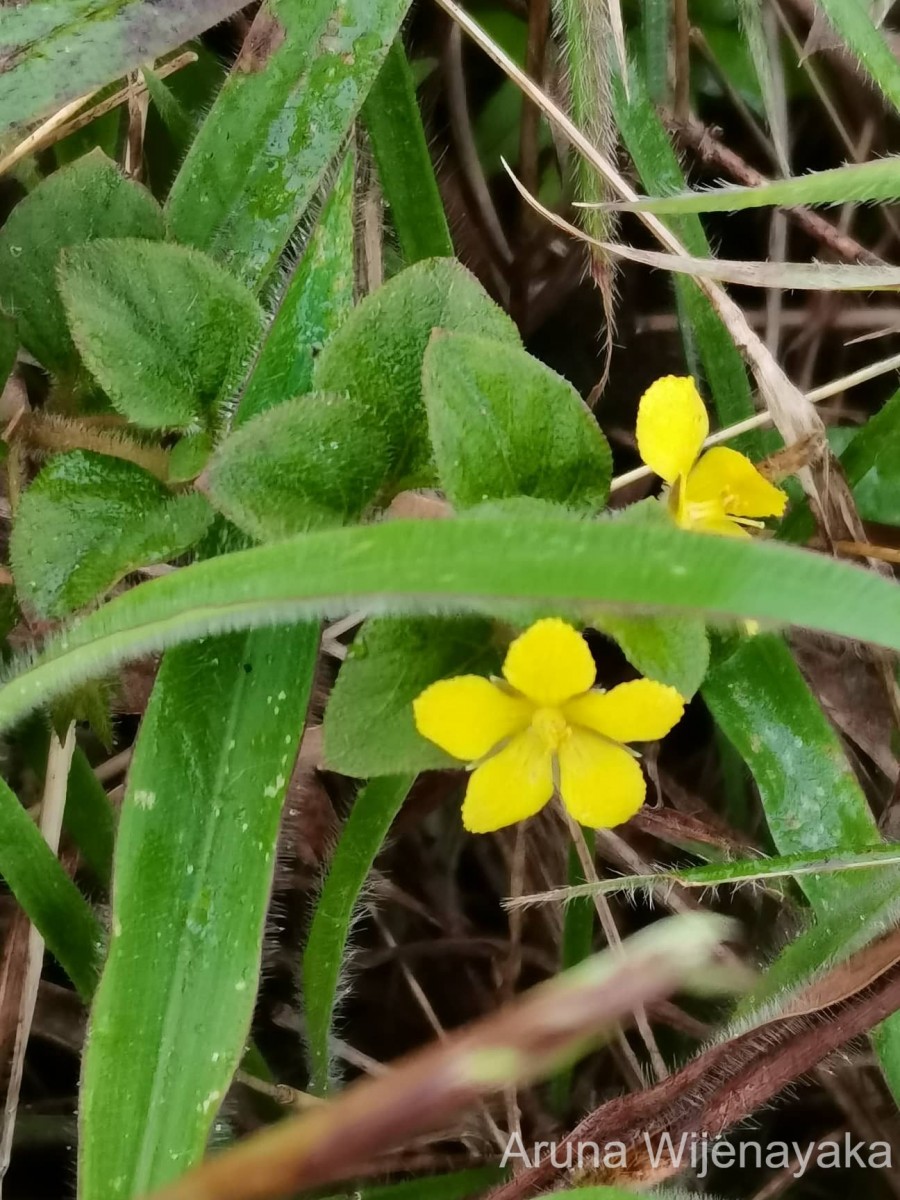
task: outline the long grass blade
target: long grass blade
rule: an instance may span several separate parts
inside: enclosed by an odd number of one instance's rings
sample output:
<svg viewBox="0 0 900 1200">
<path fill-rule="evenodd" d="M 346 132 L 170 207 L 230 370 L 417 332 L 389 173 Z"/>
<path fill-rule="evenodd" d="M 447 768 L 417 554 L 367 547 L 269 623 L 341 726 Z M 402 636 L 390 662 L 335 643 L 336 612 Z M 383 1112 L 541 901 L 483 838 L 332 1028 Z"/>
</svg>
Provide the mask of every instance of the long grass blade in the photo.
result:
<svg viewBox="0 0 900 1200">
<path fill-rule="evenodd" d="M 475 527 L 463 521 L 385 523 L 379 526 L 324 531 L 210 560 L 145 583 L 93 613 L 48 643 L 43 653 L 0 688 L 0 729 L 77 682 L 135 655 L 216 632 L 284 623 L 319 615 L 375 610 L 401 613 L 461 611 L 509 614 L 525 597 L 588 613 L 604 605 L 620 611 L 692 612 L 799 625 L 900 650 L 900 593 L 893 582 L 859 568 L 780 544 L 713 538 L 666 527 L 642 527 L 615 521 L 585 524 L 547 519 L 524 527 L 521 521 L 485 519 Z"/>
</svg>

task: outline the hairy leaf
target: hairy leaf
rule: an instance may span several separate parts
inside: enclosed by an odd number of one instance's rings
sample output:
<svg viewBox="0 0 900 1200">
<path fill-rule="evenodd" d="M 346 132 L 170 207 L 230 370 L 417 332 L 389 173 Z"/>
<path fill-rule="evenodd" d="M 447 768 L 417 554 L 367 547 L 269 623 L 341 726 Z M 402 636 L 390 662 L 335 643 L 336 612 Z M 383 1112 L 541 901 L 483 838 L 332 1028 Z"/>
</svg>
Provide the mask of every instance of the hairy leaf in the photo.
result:
<svg viewBox="0 0 900 1200">
<path fill-rule="evenodd" d="M 352 396 L 315 394 L 291 400 L 263 413 L 234 431 L 221 445 L 206 469 L 206 488 L 214 505 L 240 528 L 259 541 L 273 540 L 324 526 L 334 526 L 358 520 L 378 495 L 387 467 L 387 450 Z"/>
<path fill-rule="evenodd" d="M 331 1029 L 346 945 L 354 912 L 362 888 L 393 821 L 413 782 L 413 776 L 386 776 L 369 783 L 358 795 L 332 858 L 314 914 L 303 958 L 303 991 L 306 1034 L 312 1089 L 319 1094 L 326 1092 L 332 1081 Z"/>
<path fill-rule="evenodd" d="M 118 835 L 110 949 L 93 1010 L 82 1085 L 83 1140 L 79 1194 L 86 1200 L 136 1196 L 176 1177 L 202 1154 L 212 1122 L 240 1059 L 254 1006 L 263 926 L 274 865 L 274 846 L 284 793 L 304 721 L 318 637 L 310 628 L 303 644 L 294 637 L 286 654 L 286 631 L 269 630 L 270 672 L 246 671 L 244 636 L 212 640 L 163 661 L 129 772 Z M 223 668 L 219 692 L 197 692 L 197 682 L 211 668 Z M 189 756 L 183 755 L 184 719 L 190 713 Z M 289 712 L 293 733 L 286 737 L 277 716 Z"/>
<path fill-rule="evenodd" d="M 59 373 L 74 371 L 79 364 L 57 287 L 57 268 L 62 250 L 100 238 L 163 238 L 163 217 L 155 201 L 143 187 L 127 180 L 113 163 L 97 150 L 50 175 L 18 204 L 0 231 L 0 304 L 16 319 L 20 341 L 46 369 Z"/>
<path fill-rule="evenodd" d="M 238 382 L 262 327 L 262 312 L 249 292 L 211 259 L 189 248 L 126 238 L 100 241 L 65 253 L 59 281 L 73 337 L 85 363 L 121 413 L 136 424 L 151 428 L 181 428 L 214 425 L 220 404 Z"/>
<path fill-rule="evenodd" d="M 234 424 L 236 428 L 256 415 L 286 401 L 311 392 L 315 359 L 330 335 L 336 330 L 353 306 L 353 184 L 355 157 L 348 153 L 302 256 L 287 283 L 236 412 Z"/>
<path fill-rule="evenodd" d="M 518 347 L 519 336 L 511 320 L 493 303 L 472 276 L 453 259 L 429 259 L 408 268 L 360 304 L 327 343 L 316 365 L 314 380 L 317 390 L 332 392 L 347 391 L 360 402 L 370 424 L 387 438 L 390 454 L 391 482 L 398 488 L 408 480 L 422 477 L 430 457 L 421 382 L 423 357 L 434 329 L 478 334 Z"/>
<path fill-rule="evenodd" d="M 166 207 L 174 234 L 181 241 L 205 250 L 230 266 L 235 274 L 256 286 L 268 275 L 341 145 L 384 60 L 409 5 L 407 0 L 264 0 L 231 73 L 193 143 L 171 191 Z"/>
<path fill-rule="evenodd" d="M 203 536 L 214 516 L 206 500 L 198 494 L 173 495 L 158 480 L 131 462 L 81 450 L 53 456 L 22 496 L 17 510 L 10 543 L 10 556 L 20 600 L 42 616 L 61 616 L 90 603 L 124 575 L 138 567 L 163 562 L 185 552 Z"/>
<path fill-rule="evenodd" d="M 446 677 L 464 674 L 489 674 L 500 669 L 499 647 L 493 644 L 491 622 L 480 618 L 429 618 L 407 619 L 377 618 L 366 622 L 356 637 L 331 694 L 324 719 L 324 757 L 329 767 L 349 776 L 365 777 L 460 765 L 455 760 L 419 734 L 414 725 L 412 702 L 429 684 Z"/>
<path fill-rule="evenodd" d="M 592 415 L 570 383 L 519 348 L 472 335 L 437 333 L 432 338 L 424 359 L 422 385 L 433 452 L 440 482 L 452 504 L 463 509 L 487 500 L 529 496 L 593 513 L 605 506 L 611 473 L 610 448 Z"/>
<path fill-rule="evenodd" d="M 900 593 L 894 583 L 865 570 L 786 545 L 721 538 L 613 521 L 544 520 L 529 526 L 514 520 L 485 519 L 478 521 L 396 521 L 374 526 L 324 531 L 198 563 L 133 589 L 49 641 L 35 661 L 12 675 L 0 690 L 0 730 L 84 678 L 100 674 L 131 656 L 212 633 L 363 609 L 404 613 L 451 611 L 506 615 L 527 599 L 595 613 L 601 605 L 617 611 L 683 611 L 800 625 L 900 650 Z"/>
<path fill-rule="evenodd" d="M 616 207 L 625 210 L 677 215 L 719 211 L 729 212 L 768 206 L 830 205 L 884 201 L 896 201 L 900 196 L 900 157 L 893 156 L 861 164 L 853 164 L 751 187 L 730 186 L 700 191 L 685 191 L 669 196 L 617 203 Z"/>
</svg>

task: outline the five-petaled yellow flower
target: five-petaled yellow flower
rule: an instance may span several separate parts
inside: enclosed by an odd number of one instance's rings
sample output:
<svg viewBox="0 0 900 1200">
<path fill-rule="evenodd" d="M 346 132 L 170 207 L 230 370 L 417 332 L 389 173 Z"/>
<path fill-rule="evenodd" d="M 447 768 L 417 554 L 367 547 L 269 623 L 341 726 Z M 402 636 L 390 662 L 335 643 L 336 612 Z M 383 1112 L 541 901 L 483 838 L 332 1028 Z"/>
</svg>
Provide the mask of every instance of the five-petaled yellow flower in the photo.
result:
<svg viewBox="0 0 900 1200">
<path fill-rule="evenodd" d="M 550 617 L 538 621 L 511 643 L 503 667 L 503 681 L 468 674 L 433 683 L 413 703 L 418 731 L 453 756 L 474 765 L 463 804 L 463 823 L 470 832 L 491 832 L 537 814 L 557 791 L 571 816 L 587 827 L 610 828 L 627 820 L 640 809 L 647 786 L 634 754 L 621 743 L 655 740 L 667 734 L 682 716 L 685 702 L 674 688 L 644 678 L 605 691 L 593 688 L 597 670 L 584 637 L 564 621 Z"/>
<path fill-rule="evenodd" d="M 709 432 L 708 414 L 692 378 L 669 376 L 656 380 L 640 399 L 636 428 L 638 449 L 643 462 L 670 486 L 668 501 L 673 518 L 681 528 L 735 537 L 749 536 L 745 526 L 762 526 L 760 518 L 782 516 L 787 500 L 786 494 L 768 481 L 744 455 L 725 447 L 714 447 L 701 455 L 702 446 Z"/>
</svg>

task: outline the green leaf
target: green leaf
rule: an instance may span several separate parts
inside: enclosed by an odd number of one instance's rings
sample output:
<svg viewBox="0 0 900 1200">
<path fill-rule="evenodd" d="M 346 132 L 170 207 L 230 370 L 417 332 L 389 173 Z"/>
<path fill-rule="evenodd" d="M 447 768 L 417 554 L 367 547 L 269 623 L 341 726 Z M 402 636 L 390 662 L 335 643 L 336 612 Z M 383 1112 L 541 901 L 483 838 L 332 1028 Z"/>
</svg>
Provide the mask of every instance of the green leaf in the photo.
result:
<svg viewBox="0 0 900 1200">
<path fill-rule="evenodd" d="M 602 614 L 593 624 L 615 640 L 632 666 L 643 675 L 674 687 L 686 699 L 692 698 L 705 678 L 710 656 L 709 641 L 704 620 L 689 616 L 653 617 Z"/>
<path fill-rule="evenodd" d="M 887 504 L 887 496 L 895 494 L 900 484 L 900 392 L 896 392 L 855 434 L 841 455 L 841 464 L 851 485 L 865 494 L 870 491 L 873 496 L 877 493 Z"/>
<path fill-rule="evenodd" d="M 206 500 L 198 494 L 172 495 L 158 480 L 131 462 L 80 449 L 52 457 L 22 496 L 15 517 L 10 545 L 10 558 L 20 600 L 43 616 L 60 616 L 86 605 L 135 568 L 166 561 L 184 552 L 202 537 L 214 517 Z"/>
<path fill-rule="evenodd" d="M 65 829 L 72 838 L 98 883 L 107 888 L 110 881 L 115 837 L 115 815 L 105 791 L 81 748 L 76 744 L 69 771 L 65 807 L 63 817 Z M 50 726 L 41 718 L 28 722 L 17 734 L 17 742 L 31 771 L 43 787 L 49 747 Z"/>
<path fill-rule="evenodd" d="M 316 629 L 273 630 L 256 637 L 258 649 L 267 641 L 267 672 L 248 670 L 246 636 L 217 639 L 164 658 L 130 768 L 117 841 L 110 950 L 93 1008 L 82 1085 L 80 1195 L 86 1200 L 136 1196 L 176 1178 L 203 1153 L 209 1131 L 241 1056 L 255 1001 L 264 919 L 269 897 L 281 808 L 303 725 L 318 640 Z M 196 690 L 207 672 L 215 672 L 219 690 Z M 190 713 L 190 742 L 185 745 L 182 721 Z"/>
<path fill-rule="evenodd" d="M 893 511 L 893 497 L 900 483 L 900 392 L 897 392 L 853 434 L 849 442 L 840 454 L 841 467 L 858 501 L 863 502 L 869 497 L 878 496 L 879 504 L 886 504 L 888 514 Z M 786 541 L 803 542 L 813 535 L 816 527 L 806 500 L 800 504 L 794 505 L 780 526 L 778 536 Z"/>
<path fill-rule="evenodd" d="M 157 0 L 68 0 L 64 6 L 47 3 L 0 9 L 0 41 L 4 55 L 4 71 L 0 77 L 0 133 L 15 123 L 27 123 L 165 53 L 231 15 L 242 6 L 232 0 L 195 0 L 190 4 L 161 3 Z"/>
<path fill-rule="evenodd" d="M 144 65 L 141 69 L 141 75 L 151 100 L 174 144 L 184 150 L 189 144 L 194 130 L 195 120 L 193 114 L 186 109 L 168 83 L 148 67 Z"/>
<path fill-rule="evenodd" d="M 741 1030 L 763 1024 L 783 1011 L 791 999 L 825 974 L 880 937 L 896 928 L 900 915 L 900 895 L 893 869 L 887 868 L 871 873 L 871 880 L 858 896 L 848 887 L 841 899 L 831 907 L 827 917 L 822 916 L 807 930 L 786 946 L 761 975 L 758 986 L 738 1003 L 733 1024 L 720 1037 L 725 1040 Z M 880 1025 L 879 1031 L 896 1025 L 895 1017 Z M 895 1053 L 896 1037 L 891 1035 L 891 1055 Z"/>
<path fill-rule="evenodd" d="M 330 335 L 336 330 L 353 307 L 354 267 L 353 254 L 354 232 L 353 186 L 355 158 L 348 153 L 302 256 L 288 282 L 247 384 L 235 417 L 235 427 L 277 404 L 312 391 L 314 361 Z"/>
<path fill-rule="evenodd" d="M 841 743 L 810 692 L 785 643 L 776 637 L 757 637 L 720 656 L 702 691 L 716 721 L 741 754 L 754 776 L 774 843 L 781 853 L 809 852 L 835 846 L 845 850 L 861 850 L 880 841 L 878 829 L 863 792 L 844 755 Z M 798 881 L 826 930 L 824 949 L 829 961 L 847 948 L 834 944 L 840 923 L 836 914 L 850 912 L 847 942 L 855 943 L 870 908 L 879 920 L 884 900 L 895 907 L 900 893 L 900 870 L 887 867 L 876 873 L 801 876 Z M 900 1020 L 895 1016 L 880 1027 L 878 1039 L 891 1088 L 900 1098 Z"/>
<path fill-rule="evenodd" d="M 643 0 L 641 7 L 641 31 L 643 35 L 644 69 L 647 91 L 654 104 L 666 104 L 669 97 L 669 46 L 671 19 L 671 6 L 667 0 Z"/>
<path fill-rule="evenodd" d="M 611 474 L 611 452 L 593 416 L 570 383 L 519 348 L 472 335 L 437 333 L 433 335 L 424 358 L 422 385 L 433 452 L 440 482 L 450 501 L 461 509 L 489 500 L 525 496 L 556 502 L 577 510 L 596 512 L 606 504 Z"/>
<path fill-rule="evenodd" d="M 294 399 L 264 412 L 234 431 L 221 445 L 206 469 L 204 485 L 214 505 L 241 529 L 260 541 L 274 540 L 315 528 L 334 526 L 358 520 L 379 494 L 387 469 L 387 449 L 352 396 L 315 394 Z"/>
<path fill-rule="evenodd" d="M 312 1091 L 321 1094 L 326 1093 L 332 1081 L 331 1030 L 345 949 L 355 908 L 362 888 L 393 821 L 414 781 L 412 776 L 387 776 L 369 783 L 358 795 L 332 858 L 312 921 L 303 958 L 303 998 Z"/>
<path fill-rule="evenodd" d="M 812 695 L 783 639 L 770 635 L 761 635 L 743 640 L 736 648 L 720 651 L 703 687 L 703 696 L 716 721 L 748 765 L 757 785 L 773 841 L 780 853 L 804 853 L 836 847 L 846 850 L 862 850 L 880 841 L 878 830 L 863 792 L 845 756 L 838 737 Z M 820 883 L 812 876 L 800 883 L 811 900 L 823 913 L 849 889 L 857 891 L 861 881 L 855 876 L 830 876 Z"/>
<path fill-rule="evenodd" d="M 18 350 L 19 340 L 15 321 L 0 312 L 0 392 L 1 394 L 14 367 Z"/>
<path fill-rule="evenodd" d="M 207 463 L 213 451 L 213 438 L 207 431 L 184 436 L 173 446 L 169 454 L 167 480 L 173 484 L 189 482 L 195 480 Z"/>
<path fill-rule="evenodd" d="M 43 838 L 38 828 L 5 782 L 0 779 L 0 873 L 52 953 L 84 997 L 90 997 L 95 984 L 104 941 L 103 932 L 91 909 Z"/>
<path fill-rule="evenodd" d="M 147 190 L 125 178 L 109 159 L 97 150 L 49 176 L 17 205 L 0 232 L 0 304 L 16 319 L 21 342 L 49 371 L 72 372 L 78 368 L 78 358 L 69 332 L 57 284 L 57 267 L 62 250 L 99 238 L 138 237 L 157 240 L 164 236 L 162 213 Z"/>
<path fill-rule="evenodd" d="M 699 191 L 680 191 L 675 195 L 624 202 L 615 206 L 626 210 L 678 215 L 712 212 L 731 212 L 769 206 L 830 205 L 884 201 L 896 201 L 900 196 L 900 156 L 891 156 L 862 164 L 853 164 L 751 187 L 730 186 Z"/>
<path fill-rule="evenodd" d="M 773 542 L 731 539 L 614 521 L 543 520 L 530 527 L 517 520 L 402 521 L 309 533 L 282 543 L 237 552 L 143 583 L 49 640 L 40 655 L 14 673 L 0 690 L 0 730 L 84 678 L 102 674 L 129 657 L 216 632 L 360 610 L 397 613 L 472 612 L 504 616 L 527 600 L 579 610 L 592 617 L 602 605 L 617 611 L 683 612 L 799 625 L 900 650 L 900 591 L 891 580 L 818 554 Z"/>
<path fill-rule="evenodd" d="M 220 405 L 239 381 L 262 327 L 262 312 L 249 292 L 216 263 L 199 252 L 181 246 L 122 238 L 75 248 L 64 254 L 60 274 L 60 286 L 73 337 L 86 365 L 124 417 L 147 428 L 183 428 L 214 423 Z"/>
<path fill-rule="evenodd" d="M 417 102 L 414 82 L 402 42 L 398 37 L 393 44 L 363 108 L 362 116 L 371 141 L 380 180 L 405 261 L 408 265 L 430 257 L 453 257 L 454 250 Z"/>
<path fill-rule="evenodd" d="M 378 73 L 409 6 L 407 0 L 266 0 L 259 12 L 239 58 L 194 141 L 170 193 L 166 209 L 177 240 L 205 250 L 231 267 L 235 274 L 256 286 L 266 277 L 288 241 L 330 163 L 335 159 L 355 116 Z"/>
<path fill-rule="evenodd" d="M 397 1183 L 358 1188 L 353 1192 L 357 1200 L 467 1200 L 481 1195 L 489 1188 L 501 1182 L 506 1173 L 495 1167 L 488 1166 L 441 1175 L 418 1178 Z M 332 1200 L 345 1200 L 335 1196 Z"/>
<path fill-rule="evenodd" d="M 567 904 L 564 915 L 560 967 L 563 972 L 589 958 L 593 947 L 596 908 L 590 897 L 574 900 Z M 564 1117 L 570 1105 L 573 1074 L 573 1064 L 568 1064 L 550 1080 L 550 1102 L 553 1110 L 559 1117 Z M 576 846 L 570 845 L 568 859 L 568 884 L 573 887 L 578 887 L 587 882 Z M 593 856 L 596 844 L 596 832 L 592 829 L 585 829 L 583 833 L 588 852 Z"/>
<path fill-rule="evenodd" d="M 615 640 L 629 662 L 641 674 L 674 687 L 688 700 L 696 693 L 708 669 L 710 650 L 705 620 L 689 615 L 675 615 L 658 617 L 604 612 L 592 617 L 589 623 Z M 663 528 L 669 525 L 670 518 L 663 504 L 658 499 L 652 498 L 631 505 L 615 515 L 616 521 L 643 525 L 651 523 Z"/>
<path fill-rule="evenodd" d="M 779 170 L 780 174 L 788 174 L 790 170 L 788 158 L 789 152 L 786 135 L 786 115 L 784 111 L 784 98 L 778 86 L 778 74 L 781 68 L 772 51 L 772 45 L 767 36 L 764 10 L 757 0 L 737 0 L 741 34 L 751 57 Z"/>
<path fill-rule="evenodd" d="M 870 6 L 862 0 L 818 0 L 818 6 L 822 9 L 835 30 L 887 101 L 900 111 L 900 65 L 883 31 L 876 26 L 870 14 Z"/>
<path fill-rule="evenodd" d="M 104 788 L 83 752 L 76 746 L 69 774 L 64 820 L 66 829 L 77 846 L 85 862 L 101 885 L 108 887 L 111 879 L 116 827 L 116 817 Z"/>
<path fill-rule="evenodd" d="M 406 269 L 361 303 L 327 343 L 317 363 L 314 378 L 316 389 L 328 392 L 348 391 L 360 401 L 373 427 L 379 429 L 387 439 L 391 455 L 391 477 L 396 487 L 424 474 L 430 458 L 425 413 L 421 398 L 423 357 L 434 329 L 478 334 L 515 347 L 521 343 L 513 322 L 493 303 L 472 276 L 453 259 L 431 259 Z"/>
<path fill-rule="evenodd" d="M 496 673 L 500 666 L 500 648 L 494 643 L 490 621 L 471 618 L 374 619 L 366 622 L 355 639 L 330 696 L 324 720 L 324 757 L 329 767 L 349 776 L 365 777 L 458 766 L 458 762 L 424 738 L 415 729 L 412 702 L 432 682 L 455 675 Z"/>
</svg>

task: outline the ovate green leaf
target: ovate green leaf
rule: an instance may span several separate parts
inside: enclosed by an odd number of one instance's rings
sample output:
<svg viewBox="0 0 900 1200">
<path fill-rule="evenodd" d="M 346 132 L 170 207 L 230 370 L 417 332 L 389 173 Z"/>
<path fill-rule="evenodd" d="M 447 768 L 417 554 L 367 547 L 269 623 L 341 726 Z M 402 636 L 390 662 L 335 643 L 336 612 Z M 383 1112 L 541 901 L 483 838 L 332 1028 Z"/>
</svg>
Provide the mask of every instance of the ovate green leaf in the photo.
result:
<svg viewBox="0 0 900 1200">
<path fill-rule="evenodd" d="M 674 687 L 686 699 L 691 698 L 703 682 L 709 663 L 710 651 L 705 622 L 697 618 L 688 616 L 652 617 L 604 614 L 594 623 L 617 642 L 628 660 L 641 674 Z"/>
<path fill-rule="evenodd" d="M 395 486 L 423 476 L 430 458 L 421 383 L 423 357 L 434 329 L 474 333 L 514 346 L 521 344 L 513 322 L 493 303 L 473 277 L 453 259 L 429 259 L 403 271 L 357 307 L 326 345 L 317 363 L 314 378 L 316 389 L 331 392 L 347 391 L 359 400 L 373 428 L 379 429 L 387 440 L 390 456 L 391 479 Z"/>
<path fill-rule="evenodd" d="M 422 383 L 432 447 L 440 483 L 453 504 L 463 509 L 487 500 L 526 496 L 556 502 L 575 509 L 597 511 L 606 503 L 611 472 L 610 449 L 594 418 L 571 384 L 518 347 L 467 334 L 445 334 L 439 331 L 433 335 L 424 359 Z"/>
<path fill-rule="evenodd" d="M 252 349 L 261 334 L 262 313 L 252 295 L 226 271 L 200 252 L 166 243 L 125 239 L 101 241 L 66 252 L 61 266 L 60 285 L 72 333 L 84 362 L 121 413 L 136 424 L 151 428 L 180 428 L 214 423 L 219 404 L 238 383 Z"/>
<path fill-rule="evenodd" d="M 314 528 L 357 520 L 378 494 L 387 469 L 387 451 L 376 429 L 370 429 L 366 416 L 353 396 L 313 394 L 292 400 L 262 413 L 235 431 L 223 442 L 206 469 L 206 487 L 214 505 L 239 527 L 260 541 L 273 540 Z"/>
<path fill-rule="evenodd" d="M 125 178 L 113 163 L 97 151 L 52 174 L 18 204 L 0 232 L 0 305 L 16 319 L 21 342 L 44 367 L 55 372 L 73 371 L 79 364 L 57 287 L 57 268 L 61 251 L 98 238 L 163 238 L 164 230 L 161 211 L 147 190 Z"/>
<path fill-rule="evenodd" d="M 135 567 L 166 561 L 186 551 L 204 534 L 214 516 L 206 500 L 198 494 L 173 495 L 158 480 L 131 462 L 81 450 L 53 456 L 23 495 L 16 513 L 10 544 L 11 563 L 20 599 L 42 616 L 61 616 L 89 603 Z"/>
<path fill-rule="evenodd" d="M 489 674 L 500 669 L 500 647 L 493 642 L 491 622 L 478 618 L 443 619 L 439 618 L 397 619 L 368 620 L 357 635 L 330 696 L 324 723 L 324 754 L 328 766 L 347 775 L 365 777 L 453 766 L 459 763 L 416 732 L 411 704 L 421 691 L 436 680 L 459 674 Z"/>
</svg>

